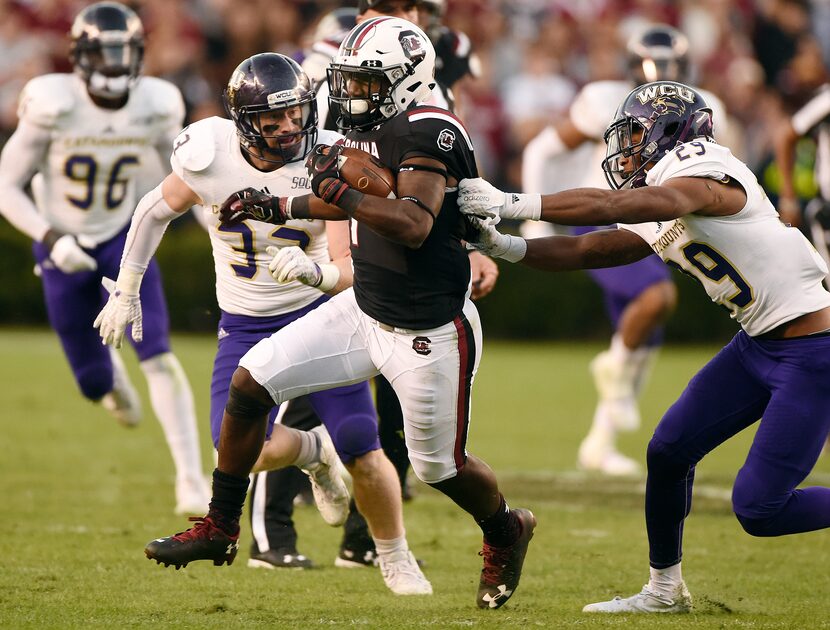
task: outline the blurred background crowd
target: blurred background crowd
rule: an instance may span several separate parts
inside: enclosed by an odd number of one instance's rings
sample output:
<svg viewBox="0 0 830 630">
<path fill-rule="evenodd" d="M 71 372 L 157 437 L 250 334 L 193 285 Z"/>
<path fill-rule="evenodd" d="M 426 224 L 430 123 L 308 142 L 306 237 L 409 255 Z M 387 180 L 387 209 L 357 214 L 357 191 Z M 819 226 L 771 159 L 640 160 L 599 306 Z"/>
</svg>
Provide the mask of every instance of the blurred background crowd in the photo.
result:
<svg viewBox="0 0 830 630">
<path fill-rule="evenodd" d="M 629 35 L 651 22 L 665 22 L 680 28 L 690 39 L 695 83 L 722 97 L 732 117 L 728 143 L 761 176 L 770 161 L 772 133 L 776 119 L 797 108 L 828 78 L 826 69 L 830 63 L 830 0 L 449 0 L 445 24 L 468 35 L 482 64 L 480 78 L 467 77 L 457 87 L 463 117 L 475 139 L 482 171 L 499 184 L 518 189 L 522 147 L 549 122 L 565 112 L 579 88 L 589 81 L 625 76 L 625 43 Z M 328 11 L 357 3 L 332 0 L 144 0 L 129 3 L 140 12 L 148 33 L 145 73 L 169 79 L 180 87 L 186 99 L 190 121 L 222 113 L 220 95 L 229 74 L 242 58 L 269 49 L 301 59 L 313 40 L 317 23 Z M 67 58 L 67 33 L 73 17 L 86 2 L 75 0 L 0 0 L 0 141 L 16 127 L 16 101 L 26 80 L 49 71 L 71 71 Z M 764 182 L 775 194 L 775 174 L 765 174 Z"/>
</svg>

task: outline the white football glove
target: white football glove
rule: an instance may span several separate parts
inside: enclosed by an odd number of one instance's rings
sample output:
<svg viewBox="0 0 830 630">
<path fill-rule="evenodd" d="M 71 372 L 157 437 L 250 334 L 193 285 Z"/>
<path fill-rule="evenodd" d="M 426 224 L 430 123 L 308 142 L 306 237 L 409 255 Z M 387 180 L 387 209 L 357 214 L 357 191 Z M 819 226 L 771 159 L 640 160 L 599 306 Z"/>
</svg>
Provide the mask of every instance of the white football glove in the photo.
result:
<svg viewBox="0 0 830 630">
<path fill-rule="evenodd" d="M 97 263 L 95 259 L 87 254 L 81 247 L 75 237 L 69 234 L 65 234 L 56 240 L 50 252 L 49 257 L 57 269 L 68 274 L 86 271 L 92 271 L 97 269 Z"/>
<path fill-rule="evenodd" d="M 101 283 L 110 294 L 108 301 L 95 320 L 93 326 L 98 329 L 103 344 L 121 348 L 126 327 L 131 324 L 132 328 L 131 335 L 134 342 L 141 342 L 143 338 L 143 325 L 141 304 L 137 286 L 130 292 L 120 289 L 117 283 L 110 278 L 104 277 Z"/>
<path fill-rule="evenodd" d="M 518 262 L 525 257 L 527 246 L 526 242 L 523 238 L 501 233 L 497 231 L 491 219 L 484 219 L 474 216 L 469 216 L 468 219 L 477 231 L 476 239 L 468 242 L 468 247 L 482 252 L 492 257 L 501 258 L 510 262 Z"/>
<path fill-rule="evenodd" d="M 462 179 L 459 184 L 458 204 L 462 214 L 476 216 L 488 219 L 526 219 L 539 220 L 541 213 L 541 196 L 537 194 L 507 193 L 501 191 L 482 178 Z"/>
<path fill-rule="evenodd" d="M 280 248 L 273 246 L 268 246 L 265 251 L 273 257 L 268 266 L 270 273 L 278 283 L 283 284 L 295 280 L 313 287 L 319 286 L 322 276 L 319 265 L 315 264 L 298 246 L 292 246 Z"/>
<path fill-rule="evenodd" d="M 317 288 L 321 291 L 328 291 L 336 285 L 340 275 L 339 269 L 334 264 L 325 264 L 319 265 L 310 259 L 301 248 L 294 246 L 280 248 L 273 246 L 266 247 L 266 252 L 273 257 L 268 266 L 271 275 L 278 283 L 283 284 L 295 280 L 312 287 Z"/>
</svg>

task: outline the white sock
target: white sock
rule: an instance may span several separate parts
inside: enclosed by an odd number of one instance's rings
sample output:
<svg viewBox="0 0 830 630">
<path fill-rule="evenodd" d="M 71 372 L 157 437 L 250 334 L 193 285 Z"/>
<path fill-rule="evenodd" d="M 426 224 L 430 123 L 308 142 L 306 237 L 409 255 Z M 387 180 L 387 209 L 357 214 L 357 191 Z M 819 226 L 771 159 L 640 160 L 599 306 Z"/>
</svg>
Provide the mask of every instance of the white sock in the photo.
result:
<svg viewBox="0 0 830 630">
<path fill-rule="evenodd" d="M 193 395 L 185 373 L 177 359 L 172 353 L 165 353 L 142 362 L 140 366 L 147 380 L 152 406 L 161 425 L 176 468 L 177 480 L 195 480 L 204 478 L 202 465 Z"/>
<path fill-rule="evenodd" d="M 609 350 L 610 354 L 621 363 L 625 363 L 630 359 L 631 355 L 636 349 L 629 348 L 624 342 L 621 333 L 615 333 L 612 338 Z"/>
<path fill-rule="evenodd" d="M 319 436 L 315 432 L 298 430 L 301 442 L 299 454 L 293 465 L 302 468 L 306 468 L 320 461 L 320 457 L 321 445 Z"/>
<path fill-rule="evenodd" d="M 656 569 L 650 566 L 650 585 L 658 592 L 666 595 L 673 596 L 676 591 L 678 586 L 683 582 L 681 570 L 681 562 L 664 569 Z"/>
<path fill-rule="evenodd" d="M 409 549 L 405 533 L 397 538 L 386 540 L 375 538 L 373 538 L 378 555 L 386 556 L 398 552 L 408 552 Z"/>
</svg>

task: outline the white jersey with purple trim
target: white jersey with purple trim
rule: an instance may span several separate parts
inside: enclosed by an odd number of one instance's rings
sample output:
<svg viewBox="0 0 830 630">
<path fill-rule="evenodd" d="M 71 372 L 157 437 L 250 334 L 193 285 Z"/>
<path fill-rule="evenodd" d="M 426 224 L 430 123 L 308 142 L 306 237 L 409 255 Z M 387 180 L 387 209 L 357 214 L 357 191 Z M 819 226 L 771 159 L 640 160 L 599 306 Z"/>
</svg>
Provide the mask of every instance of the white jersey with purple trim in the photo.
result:
<svg viewBox="0 0 830 630">
<path fill-rule="evenodd" d="M 665 262 L 691 275 L 700 281 L 712 300 L 728 308 L 732 316 L 750 336 L 757 336 L 799 316 L 830 306 L 830 294 L 822 285 L 828 269 L 820 256 L 798 229 L 784 225 L 752 172 L 725 147 L 709 141 L 697 140 L 680 145 L 663 157 L 647 174 L 647 185 L 657 186 L 675 177 L 699 177 L 737 181 L 746 192 L 747 200 L 742 210 L 732 216 L 714 217 L 690 214 L 676 220 L 617 226 L 641 236 Z"/>
<path fill-rule="evenodd" d="M 612 121 L 617 109 L 635 86 L 632 82 L 624 81 L 596 81 L 584 86 L 571 105 L 569 115 L 574 126 L 584 135 L 596 143 L 596 149 L 589 158 L 589 163 L 585 165 L 583 179 L 577 186 L 608 188 L 601 165 L 606 156 L 606 146 L 604 140 L 604 134 L 608 126 Z M 725 108 L 721 100 L 711 92 L 695 88 L 713 110 L 713 117 L 716 139 L 721 139 L 724 135 L 728 122 Z M 575 187 L 572 181 L 569 187 Z"/>
<path fill-rule="evenodd" d="M 291 220 L 281 226 L 250 220 L 231 226 L 219 224 L 218 211 L 223 202 L 234 192 L 250 187 L 281 197 L 311 194 L 309 179 L 302 160 L 287 164 L 272 172 L 259 171 L 244 158 L 233 121 L 213 116 L 193 124 L 183 130 L 175 140 L 173 153 L 170 159 L 173 170 L 203 201 L 204 218 L 210 236 L 215 266 L 217 300 L 221 309 L 228 313 L 262 317 L 284 314 L 303 308 L 321 297 L 320 290 L 295 281 L 279 285 L 270 274 L 268 268 L 271 257 L 266 252 L 266 247 L 297 245 L 318 265 L 330 261 L 324 220 Z M 318 142 L 331 145 L 343 137 L 334 132 L 319 131 Z"/>
<path fill-rule="evenodd" d="M 115 110 L 100 108 L 92 101 L 82 80 L 74 74 L 51 74 L 32 79 L 21 93 L 18 115 L 21 120 L 48 131 L 51 137 L 48 150 L 32 181 L 32 189 L 37 208 L 51 226 L 61 232 L 84 235 L 98 243 L 108 240 L 129 224 L 138 199 L 164 176 L 161 156 L 169 152 L 170 143 L 184 122 L 184 104 L 178 88 L 166 81 L 151 77 L 140 77 L 131 89 L 128 101 L 122 108 Z"/>
</svg>

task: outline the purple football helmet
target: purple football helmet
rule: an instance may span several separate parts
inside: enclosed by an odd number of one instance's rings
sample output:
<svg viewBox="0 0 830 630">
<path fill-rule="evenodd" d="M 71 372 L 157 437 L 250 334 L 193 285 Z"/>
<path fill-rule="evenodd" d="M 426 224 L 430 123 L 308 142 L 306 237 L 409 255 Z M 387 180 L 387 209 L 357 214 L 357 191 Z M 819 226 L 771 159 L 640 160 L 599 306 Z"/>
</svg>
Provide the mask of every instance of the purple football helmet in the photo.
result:
<svg viewBox="0 0 830 630">
<path fill-rule="evenodd" d="M 260 53 L 243 61 L 233 73 L 223 95 L 225 107 L 228 114 L 235 124 L 242 149 L 251 155 L 264 161 L 281 164 L 303 160 L 317 141 L 317 112 L 315 95 L 308 77 L 296 61 L 287 56 L 276 53 Z M 263 123 L 262 114 L 285 111 L 293 118 L 296 113 L 300 128 L 297 132 L 279 134 L 270 132 L 271 125 Z"/>
<path fill-rule="evenodd" d="M 664 24 L 655 24 L 630 38 L 627 44 L 628 68 L 631 79 L 638 84 L 665 80 L 685 82 L 690 81 L 689 42 L 685 35 L 676 29 Z"/>
<path fill-rule="evenodd" d="M 691 87 L 677 82 L 661 81 L 638 86 L 628 95 L 618 109 L 604 136 L 607 147 L 607 153 L 602 165 L 608 183 L 614 189 L 641 187 L 645 185 L 646 173 L 649 168 L 678 145 L 696 138 L 713 139 L 712 112 L 701 95 Z M 621 164 L 621 158 L 625 158 L 625 163 Z"/>
</svg>

